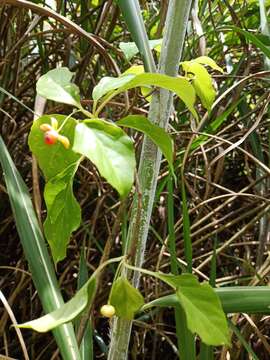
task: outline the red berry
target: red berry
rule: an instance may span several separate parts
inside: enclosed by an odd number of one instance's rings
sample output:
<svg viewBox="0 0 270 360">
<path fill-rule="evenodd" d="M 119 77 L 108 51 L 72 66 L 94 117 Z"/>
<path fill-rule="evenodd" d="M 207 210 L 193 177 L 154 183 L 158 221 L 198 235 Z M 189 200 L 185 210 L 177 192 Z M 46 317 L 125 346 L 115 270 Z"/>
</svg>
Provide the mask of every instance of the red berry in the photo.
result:
<svg viewBox="0 0 270 360">
<path fill-rule="evenodd" d="M 58 132 L 54 130 L 50 130 L 46 132 L 44 136 L 44 140 L 45 144 L 50 145 L 52 145 L 56 143 L 58 139 Z"/>
</svg>

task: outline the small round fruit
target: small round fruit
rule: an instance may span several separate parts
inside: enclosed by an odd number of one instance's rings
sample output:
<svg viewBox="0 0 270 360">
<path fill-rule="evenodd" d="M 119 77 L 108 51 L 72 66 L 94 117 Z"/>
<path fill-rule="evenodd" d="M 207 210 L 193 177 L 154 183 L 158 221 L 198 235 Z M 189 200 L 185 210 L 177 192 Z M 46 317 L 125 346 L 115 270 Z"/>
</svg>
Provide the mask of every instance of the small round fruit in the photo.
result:
<svg viewBox="0 0 270 360">
<path fill-rule="evenodd" d="M 105 305 L 103 305 L 100 310 L 100 313 L 105 317 L 111 318 L 112 317 L 115 315 L 115 310 L 114 306 L 107 304 Z"/>
<path fill-rule="evenodd" d="M 44 136 L 44 140 L 45 144 L 50 145 L 52 145 L 56 143 L 58 139 L 58 135 L 57 131 L 53 130 L 50 130 L 46 132 Z"/>
</svg>

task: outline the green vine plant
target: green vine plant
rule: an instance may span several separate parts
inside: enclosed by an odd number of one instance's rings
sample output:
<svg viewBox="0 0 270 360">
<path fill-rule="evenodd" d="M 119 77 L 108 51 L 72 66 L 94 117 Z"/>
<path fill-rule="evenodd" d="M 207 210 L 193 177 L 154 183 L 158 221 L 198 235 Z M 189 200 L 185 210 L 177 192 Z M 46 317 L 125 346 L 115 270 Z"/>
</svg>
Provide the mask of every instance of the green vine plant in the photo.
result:
<svg viewBox="0 0 270 360">
<path fill-rule="evenodd" d="M 143 94 L 149 94 L 149 87 L 152 92 L 154 87 L 160 87 L 173 92 L 182 100 L 195 119 L 199 119 L 194 106 L 197 94 L 202 104 L 209 112 L 214 101 L 215 93 L 211 77 L 204 65 L 210 66 L 215 70 L 222 71 L 213 60 L 207 57 L 201 57 L 191 61 L 180 63 L 185 75 L 176 78 L 160 74 L 144 73 L 143 67 L 134 66 L 117 78 L 111 77 L 103 77 L 93 90 L 93 104 L 91 112 L 83 107 L 80 100 L 79 88 L 71 81 L 73 74 L 65 67 L 54 69 L 39 78 L 37 85 L 38 94 L 50 100 L 71 105 L 76 109 L 68 116 L 59 114 L 45 115 L 34 121 L 29 136 L 29 147 L 37 159 L 46 181 L 44 192 L 47 214 L 44 224 L 44 233 L 49 244 L 55 265 L 66 257 L 66 251 L 72 232 L 78 229 L 81 223 L 81 209 L 73 193 L 73 180 L 80 163 L 84 158 L 88 158 L 96 167 L 103 178 L 118 192 L 121 200 L 128 195 L 133 185 L 136 164 L 134 147 L 132 138 L 127 135 L 123 128 L 130 128 L 141 132 L 150 138 L 160 149 L 173 171 L 173 140 L 167 132 L 140 115 L 129 115 L 115 122 L 99 117 L 102 111 L 112 98 L 129 89 L 140 87 Z M 75 319 L 87 306 L 91 306 L 96 288 L 96 280 L 99 273 L 104 267 L 113 262 L 119 262 L 119 269 L 122 267 L 156 277 L 172 288 L 180 305 L 184 310 L 190 331 L 199 335 L 204 343 L 210 345 L 229 345 L 230 339 L 226 318 L 219 298 L 209 284 L 205 283 L 200 284 L 195 276 L 191 274 L 171 275 L 133 267 L 125 257 L 110 259 L 94 272 L 90 278 L 72 299 L 56 310 L 38 319 L 19 325 L 20 327 L 33 329 L 37 331 L 44 332 Z M 117 271 L 108 301 L 100 310 L 103 315 L 109 317 L 115 316 L 131 319 L 139 312 L 145 309 L 144 299 L 140 292 L 130 284 L 128 280 L 120 275 L 122 271 Z"/>
</svg>

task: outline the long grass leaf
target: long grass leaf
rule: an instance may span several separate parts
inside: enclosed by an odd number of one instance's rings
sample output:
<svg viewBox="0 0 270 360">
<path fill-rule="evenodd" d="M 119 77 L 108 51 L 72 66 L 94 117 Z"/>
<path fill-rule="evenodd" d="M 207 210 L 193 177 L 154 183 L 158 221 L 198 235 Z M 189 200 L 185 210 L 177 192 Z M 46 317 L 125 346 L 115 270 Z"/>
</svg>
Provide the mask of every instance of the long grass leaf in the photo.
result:
<svg viewBox="0 0 270 360">
<path fill-rule="evenodd" d="M 148 38 L 143 20 L 141 13 L 140 6 L 138 0 L 118 0 L 118 3 L 122 11 L 123 16 L 131 34 L 131 35 L 143 58 L 144 65 L 147 72 L 155 72 L 156 67 L 154 61 L 151 51 Z"/>
<path fill-rule="evenodd" d="M 183 309 L 178 305 L 174 308 L 175 316 L 176 332 L 180 357 L 184 359 L 188 357 L 191 360 L 195 360 L 196 356 L 195 351 L 195 346 L 194 337 L 192 333 L 188 330 L 186 318 Z M 172 173 L 168 178 L 168 222 L 169 242 L 169 246 L 171 266 L 171 272 L 176 275 L 178 274 L 178 266 L 176 250 L 176 242 L 174 226 L 175 219 L 174 218 L 174 211 L 173 188 L 173 178 Z"/>
<path fill-rule="evenodd" d="M 91 321 L 89 318 L 86 326 L 82 340 L 80 346 L 81 360 L 93 360 L 93 335 L 92 330 Z M 78 290 L 87 282 L 88 278 L 88 274 L 86 258 L 85 247 L 85 243 L 84 243 L 81 250 L 80 261 L 79 266 L 78 287 L 77 285 Z M 86 311 L 77 319 L 76 324 L 77 329 L 78 329 L 79 323 L 80 318 L 85 315 Z"/>
<path fill-rule="evenodd" d="M 259 359 L 251 347 L 247 342 L 244 337 L 241 333 L 241 332 L 230 320 L 228 323 L 231 330 L 235 333 L 239 340 L 242 344 L 243 346 L 249 354 L 253 360 L 259 360 Z"/>
<path fill-rule="evenodd" d="M 44 312 L 50 312 L 58 308 L 64 303 L 60 292 L 52 263 L 48 253 L 43 235 L 39 227 L 28 190 L 24 182 L 16 168 L 4 143 L 2 137 L 0 137 L 0 160 L 4 174 L 9 197 L 17 228 L 21 241 L 25 255 L 32 273 L 33 280 L 43 306 Z M 54 330 L 53 332 L 61 353 L 65 360 L 79 360 L 80 356 L 72 324 L 65 324 Z"/>
<path fill-rule="evenodd" d="M 185 186 L 183 176 L 182 177 L 181 185 L 182 203 L 183 223 L 183 229 L 184 245 L 184 249 L 185 259 L 187 263 L 187 271 L 191 273 L 192 273 L 192 245 L 190 233 L 190 221 L 188 211 L 187 199 Z"/>
</svg>

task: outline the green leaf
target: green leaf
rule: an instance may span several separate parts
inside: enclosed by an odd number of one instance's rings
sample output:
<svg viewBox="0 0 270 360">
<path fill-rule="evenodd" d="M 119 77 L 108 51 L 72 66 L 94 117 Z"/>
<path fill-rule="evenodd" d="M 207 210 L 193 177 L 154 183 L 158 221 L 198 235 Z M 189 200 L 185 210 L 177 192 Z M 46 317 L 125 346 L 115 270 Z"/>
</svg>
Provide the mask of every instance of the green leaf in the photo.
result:
<svg viewBox="0 0 270 360">
<path fill-rule="evenodd" d="M 79 88 L 75 84 L 71 83 L 71 79 L 73 75 L 73 73 L 69 71 L 69 69 L 65 67 L 54 69 L 41 76 L 38 81 L 36 86 L 37 90 L 37 93 L 47 99 L 75 106 L 79 108 L 81 107 L 80 100 Z"/>
<path fill-rule="evenodd" d="M 210 66 L 213 69 L 222 73 L 224 72 L 222 68 L 218 66 L 216 62 L 212 59 L 209 57 L 205 56 L 201 56 L 197 58 L 196 58 L 190 61 L 195 62 L 201 64 Z"/>
<path fill-rule="evenodd" d="M 109 301 L 111 305 L 115 307 L 117 317 L 118 316 L 130 320 L 134 319 L 134 314 L 141 308 L 144 303 L 144 299 L 140 292 L 129 283 L 127 279 L 120 277 L 114 282 L 111 290 L 110 297 Z"/>
<path fill-rule="evenodd" d="M 208 345 L 229 345 L 230 343 L 229 332 L 226 318 L 222 309 L 220 301 L 213 289 L 209 284 L 205 283 L 200 284 L 195 276 L 191 274 L 183 274 L 179 276 L 168 275 L 164 277 L 162 276 L 163 280 L 176 287 L 176 293 L 179 301 L 185 312 L 187 320 L 187 324 L 190 331 L 199 335 L 204 343 Z"/>
<path fill-rule="evenodd" d="M 227 26 L 220 29 L 221 30 L 227 30 L 237 32 L 241 34 L 248 40 L 252 43 L 264 53 L 264 55 L 270 59 L 270 49 L 261 41 L 260 41 L 259 37 L 248 31 L 247 31 L 235 26 Z"/>
<path fill-rule="evenodd" d="M 72 232 L 76 230 L 80 226 L 81 218 L 81 210 L 79 205 L 73 194 L 73 179 L 78 166 L 80 162 L 76 162 L 65 169 L 65 170 L 49 180 L 45 187 L 44 196 L 47 209 L 47 217 L 44 223 L 44 231 L 52 252 L 53 258 L 55 263 L 62 260 L 66 257 L 66 250 Z"/>
<path fill-rule="evenodd" d="M 94 297 L 96 293 L 97 282 L 96 280 L 97 276 L 104 267 L 112 263 L 118 262 L 122 260 L 122 257 L 110 259 L 105 262 L 95 271 L 84 285 L 77 292 L 74 297 L 54 311 L 46 315 L 34 320 L 18 325 L 18 327 L 23 328 L 30 328 L 40 332 L 45 332 L 54 329 L 60 325 L 64 324 L 73 320 L 88 306 L 92 305 Z M 80 357 L 78 356 L 71 359 L 80 359 Z M 68 355 L 66 359 L 70 359 Z"/>
<path fill-rule="evenodd" d="M 132 141 L 121 128 L 112 123 L 99 119 L 95 119 L 91 120 L 87 120 L 77 125 L 75 131 L 75 136 L 73 150 L 89 158 L 95 165 L 101 174 L 119 193 L 121 197 L 127 196 L 132 186 L 134 179 L 135 163 L 135 155 Z"/>
<path fill-rule="evenodd" d="M 137 115 L 130 115 L 116 122 L 118 125 L 134 129 L 142 132 L 148 136 L 161 150 L 171 167 L 173 163 L 173 141 L 169 134 L 163 129 L 158 126 L 151 123 L 148 119 L 143 116 Z"/>
<path fill-rule="evenodd" d="M 195 91 L 193 87 L 186 78 L 182 77 L 171 77 L 163 74 L 145 73 L 143 74 L 133 75 L 131 74 L 115 78 L 112 77 L 103 79 L 100 82 L 93 90 L 93 99 L 96 101 L 105 95 L 112 96 L 111 90 L 118 90 L 113 93 L 113 97 L 114 96 L 122 92 L 132 88 L 144 86 L 155 86 L 163 88 L 171 91 L 177 94 L 177 95 L 186 105 L 193 115 L 197 118 L 197 114 L 194 108 L 195 96 Z"/>
<path fill-rule="evenodd" d="M 207 283 L 200 283 L 194 275 L 190 274 L 175 275 L 171 274 L 165 274 L 158 272 L 155 276 L 165 282 L 176 290 L 177 297 L 186 315 L 187 323 L 189 330 L 193 333 L 197 333 L 205 344 L 210 345 L 229 345 L 230 343 L 229 331 L 226 317 L 223 311 L 221 303 L 218 296 L 212 287 Z"/>
<path fill-rule="evenodd" d="M 40 130 L 40 125 L 45 124 L 51 124 L 52 118 L 56 119 L 59 126 L 64 125 L 60 133 L 69 139 L 71 146 L 73 143 L 74 133 L 76 122 L 73 118 L 69 118 L 66 122 L 66 116 L 60 115 L 45 115 L 33 122 L 28 142 L 31 150 L 37 158 L 40 167 L 45 175 L 46 183 L 44 194 L 47 210 L 47 217 L 44 224 L 44 229 L 47 240 L 51 248 L 53 257 L 55 263 L 65 258 L 66 250 L 70 237 L 71 233 L 79 227 L 81 220 L 81 212 L 80 207 L 73 194 L 72 188 L 74 175 L 80 162 L 80 156 L 72 151 L 71 148 L 67 149 L 59 142 L 49 146 L 44 143 L 44 132 Z"/>
<path fill-rule="evenodd" d="M 106 94 L 111 91 L 116 89 L 121 88 L 128 83 L 134 78 L 135 78 L 135 74 L 126 74 L 128 75 L 117 77 L 118 78 L 112 77 L 103 77 L 99 82 L 94 88 L 92 94 L 93 100 L 97 101 L 98 100 Z"/>
<path fill-rule="evenodd" d="M 87 282 L 76 294 L 73 298 L 56 310 L 37 319 L 18 325 L 18 327 L 23 328 L 27 328 L 32 329 L 39 332 L 46 332 L 55 328 L 61 325 L 71 321 L 79 315 L 86 307 L 91 300 L 95 293 L 96 285 L 96 281 L 93 275 Z"/>
<path fill-rule="evenodd" d="M 135 43 L 133 42 L 120 42 L 119 46 L 120 48 L 123 52 L 127 60 L 130 61 L 139 51 Z M 162 43 L 162 39 L 156 39 L 154 40 L 149 40 L 149 43 L 150 49 L 154 49 L 158 48 L 159 49 Z"/>
<path fill-rule="evenodd" d="M 186 74 L 192 78 L 192 83 L 194 87 L 197 94 L 201 100 L 203 106 L 208 110 L 210 110 L 213 103 L 215 99 L 216 92 L 213 86 L 211 77 L 207 71 L 204 66 L 199 63 L 192 61 L 188 61 L 186 62 L 182 62 L 181 64 Z"/>
<path fill-rule="evenodd" d="M 132 74 L 136 75 L 140 74 L 145 73 L 144 68 L 144 66 L 142 65 L 133 65 L 130 67 L 121 74 L 121 76 L 127 75 L 128 74 Z"/>
<path fill-rule="evenodd" d="M 29 136 L 28 141 L 30 149 L 37 158 L 40 167 L 47 181 L 58 174 L 66 169 L 70 164 L 74 163 L 80 159 L 80 155 L 73 152 L 71 148 L 73 143 L 75 126 L 77 122 L 74 118 L 69 118 L 64 125 L 60 133 L 65 136 L 69 139 L 71 145 L 69 149 L 65 149 L 63 145 L 59 142 L 53 145 L 49 145 L 45 144 L 44 139 L 44 132 L 40 130 L 40 125 L 45 124 L 51 124 L 52 118 L 56 119 L 60 127 L 66 119 L 66 116 L 53 114 L 54 115 L 46 115 L 42 116 L 33 122 Z"/>
<path fill-rule="evenodd" d="M 133 65 L 125 71 L 122 75 L 133 74 L 137 75 L 140 74 L 144 73 L 144 69 L 143 65 Z M 152 91 L 151 87 L 141 86 L 140 89 L 142 94 L 148 102 L 150 102 L 152 97 L 153 96 L 149 95 Z"/>
<path fill-rule="evenodd" d="M 205 283 L 201 284 L 194 278 L 192 279 L 188 278 L 186 282 L 181 285 L 176 292 L 179 300 L 186 314 L 188 328 L 194 333 L 197 333 L 205 344 L 214 346 L 223 345 L 230 345 L 230 339 L 227 321 L 218 298 L 214 291 L 209 284 Z"/>
</svg>

